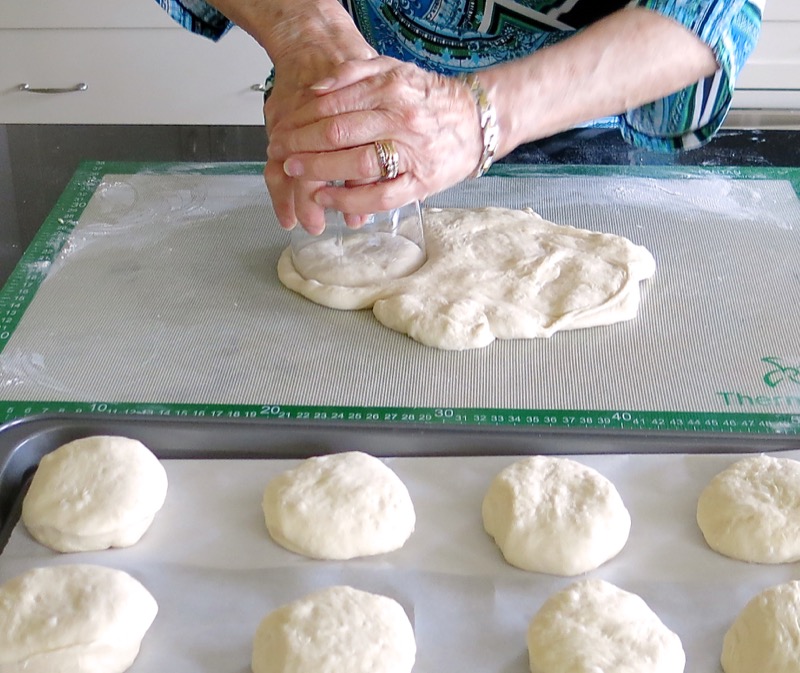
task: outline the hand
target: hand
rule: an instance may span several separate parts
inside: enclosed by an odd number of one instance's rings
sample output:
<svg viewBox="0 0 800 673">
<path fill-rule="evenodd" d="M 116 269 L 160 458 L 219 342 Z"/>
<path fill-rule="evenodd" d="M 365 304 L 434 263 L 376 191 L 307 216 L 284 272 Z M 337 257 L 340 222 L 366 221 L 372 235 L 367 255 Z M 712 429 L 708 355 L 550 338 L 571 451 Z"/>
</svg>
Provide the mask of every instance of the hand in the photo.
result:
<svg viewBox="0 0 800 673">
<path fill-rule="evenodd" d="M 273 142 L 274 130 L 278 125 L 289 130 L 295 126 L 294 118 L 297 111 L 316 98 L 315 93 L 308 86 L 334 72 L 337 63 L 324 54 L 314 58 L 306 51 L 302 59 L 285 58 L 276 64 L 276 74 L 273 88 L 264 106 L 265 125 L 268 138 L 267 161 L 264 172 L 264 179 L 280 224 L 285 228 L 293 228 L 299 220 L 310 232 L 321 231 L 324 227 L 324 208 L 313 201 L 313 194 L 324 182 L 298 181 L 285 174 L 283 166 L 287 156 L 277 152 Z M 364 43 L 366 54 L 372 50 Z"/>
<path fill-rule="evenodd" d="M 311 90 L 316 95 L 284 121 L 278 121 L 270 130 L 271 157 L 286 157 L 282 167 L 284 174 L 296 179 L 295 204 L 298 213 L 312 212 L 312 205 L 330 207 L 355 216 L 391 209 L 440 191 L 459 182 L 475 171 L 482 152 L 482 140 L 475 101 L 464 83 L 388 57 L 377 57 L 343 62 Z M 392 180 L 380 181 L 381 169 L 374 143 L 379 140 L 392 140 L 399 154 L 399 176 Z M 297 184 L 302 184 L 302 194 L 313 198 L 313 203 L 301 203 Z M 346 181 L 343 187 L 328 186 L 330 181 Z M 299 217 L 308 230 L 306 220 Z"/>
</svg>

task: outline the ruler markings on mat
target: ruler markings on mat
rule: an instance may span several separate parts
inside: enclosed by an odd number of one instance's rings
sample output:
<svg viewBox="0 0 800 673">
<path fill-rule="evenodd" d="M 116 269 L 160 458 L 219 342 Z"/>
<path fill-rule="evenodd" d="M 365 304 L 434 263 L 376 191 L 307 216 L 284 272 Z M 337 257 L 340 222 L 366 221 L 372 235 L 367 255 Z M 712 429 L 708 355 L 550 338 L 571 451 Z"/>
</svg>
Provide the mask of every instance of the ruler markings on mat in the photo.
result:
<svg viewBox="0 0 800 673">
<path fill-rule="evenodd" d="M 438 407 L 372 407 L 236 404 L 198 404 L 0 400 L 0 418 L 6 422 L 31 415 L 51 413 L 195 417 L 235 419 L 285 419 L 322 423 L 331 422 L 493 426 L 539 428 L 575 428 L 587 430 L 629 430 L 773 434 L 800 434 L 800 413 L 762 413 L 622 410 L 487 409 Z M 73 230 L 90 199 L 106 174 L 143 172 L 165 174 L 173 172 L 214 175 L 254 175 L 262 173 L 263 165 L 256 162 L 197 164 L 110 162 L 87 161 L 82 163 L 0 293 L 0 353 L 7 344 L 27 308 Z M 653 166 L 582 166 L 497 164 L 489 174 L 499 177 L 630 175 L 641 177 L 702 179 L 710 176 L 755 180 L 787 180 L 800 197 L 800 168 Z"/>
</svg>

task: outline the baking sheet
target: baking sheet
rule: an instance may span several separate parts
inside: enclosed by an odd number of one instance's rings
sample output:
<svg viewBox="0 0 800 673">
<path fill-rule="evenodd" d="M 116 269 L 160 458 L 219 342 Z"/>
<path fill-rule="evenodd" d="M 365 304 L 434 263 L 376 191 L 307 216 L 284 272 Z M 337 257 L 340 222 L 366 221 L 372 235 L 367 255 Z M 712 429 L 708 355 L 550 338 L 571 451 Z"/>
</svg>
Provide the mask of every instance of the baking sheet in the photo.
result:
<svg viewBox="0 0 800 673">
<path fill-rule="evenodd" d="M 458 353 L 429 349 L 378 324 L 369 311 L 342 312 L 314 305 L 279 285 L 274 266 L 289 236 L 277 226 L 259 171 L 225 175 L 225 167 L 179 166 L 164 170 L 105 174 L 52 262 L 36 260 L 46 277 L 0 356 L 0 395 L 5 399 L 161 403 L 269 404 L 374 407 L 512 409 L 614 409 L 791 413 L 800 409 L 799 303 L 786 300 L 800 290 L 795 261 L 800 257 L 800 201 L 789 179 L 751 179 L 676 167 L 655 178 L 626 171 L 539 173 L 531 166 L 528 173 L 468 181 L 430 199 L 426 205 L 531 207 L 555 222 L 625 235 L 653 251 L 659 265 L 655 278 L 644 284 L 640 316 L 633 322 L 561 334 L 547 340 L 496 342 L 488 348 Z"/>
<path fill-rule="evenodd" d="M 574 579 L 525 572 L 508 566 L 482 528 L 479 505 L 491 478 L 517 456 L 384 458 L 408 486 L 417 512 L 417 529 L 403 549 L 387 555 L 344 562 L 312 561 L 285 551 L 270 541 L 259 509 L 264 486 L 271 477 L 298 463 L 294 460 L 164 460 L 170 483 L 166 504 L 146 536 L 133 548 L 59 556 L 34 542 L 19 524 L 0 558 L 0 582 L 35 566 L 68 563 L 96 563 L 126 570 L 142 581 L 155 596 L 161 608 L 131 673 L 182 672 L 246 673 L 249 669 L 251 640 L 259 620 L 276 607 L 316 589 L 341 583 L 392 596 L 404 606 L 415 629 L 418 647 L 416 673 L 472 670 L 487 673 L 528 673 L 525 632 L 528 621 L 547 597 Z M 662 620 L 681 637 L 687 654 L 686 673 L 720 673 L 718 661 L 723 635 L 736 615 L 751 597 L 768 586 L 798 578 L 799 564 L 760 567 L 719 556 L 707 548 L 694 521 L 696 498 L 711 477 L 740 456 L 719 455 L 580 455 L 576 459 L 599 470 L 615 483 L 633 518 L 629 541 L 619 556 L 586 576 L 601 578 L 641 595 Z M 779 455 L 800 459 L 800 450 Z"/>
</svg>

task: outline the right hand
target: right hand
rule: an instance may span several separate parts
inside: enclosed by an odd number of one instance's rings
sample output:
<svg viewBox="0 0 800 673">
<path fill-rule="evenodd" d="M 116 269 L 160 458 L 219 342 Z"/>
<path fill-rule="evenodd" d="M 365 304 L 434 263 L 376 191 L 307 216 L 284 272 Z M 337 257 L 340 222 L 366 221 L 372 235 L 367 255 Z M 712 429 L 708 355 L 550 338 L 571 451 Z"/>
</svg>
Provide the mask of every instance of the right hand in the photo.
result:
<svg viewBox="0 0 800 673">
<path fill-rule="evenodd" d="M 264 106 L 265 127 L 269 139 L 272 129 L 280 122 L 281 128 L 294 128 L 294 114 L 316 97 L 310 86 L 330 76 L 340 64 L 351 59 L 373 58 L 378 55 L 367 43 L 351 22 L 352 30 L 332 37 L 335 43 L 327 42 L 322 47 L 306 44 L 283 57 L 275 60 L 275 80 L 273 88 Z M 277 155 L 268 144 L 264 179 L 281 227 L 290 229 L 299 224 L 312 233 L 320 233 L 324 228 L 324 209 L 314 203 L 313 194 L 326 183 L 295 179 L 285 174 L 283 165 L 288 156 Z"/>
</svg>

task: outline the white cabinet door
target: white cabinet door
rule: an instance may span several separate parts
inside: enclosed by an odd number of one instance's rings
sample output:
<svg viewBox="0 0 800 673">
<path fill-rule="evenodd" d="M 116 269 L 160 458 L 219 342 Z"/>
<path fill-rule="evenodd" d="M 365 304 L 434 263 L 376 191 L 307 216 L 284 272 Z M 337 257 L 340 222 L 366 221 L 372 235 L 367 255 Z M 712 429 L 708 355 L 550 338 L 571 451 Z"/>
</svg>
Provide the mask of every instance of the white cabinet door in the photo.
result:
<svg viewBox="0 0 800 673">
<path fill-rule="evenodd" d="M 764 19 L 767 21 L 800 21 L 800 2 L 797 0 L 766 0 L 764 12 Z"/>
<path fill-rule="evenodd" d="M 0 63 L 6 64 L 0 70 L 0 123 L 227 124 L 259 125 L 263 123 L 262 94 L 250 88 L 263 82 L 271 69 L 266 53 L 246 34 L 238 28 L 216 43 L 179 29 L 140 29 L 0 30 Z M 80 83 L 88 85 L 85 91 L 53 94 L 19 90 L 25 83 L 31 88 L 71 89 Z"/>
<path fill-rule="evenodd" d="M 176 25 L 154 0 L 0 0 L 0 28 L 104 28 L 167 27 Z"/>
</svg>

